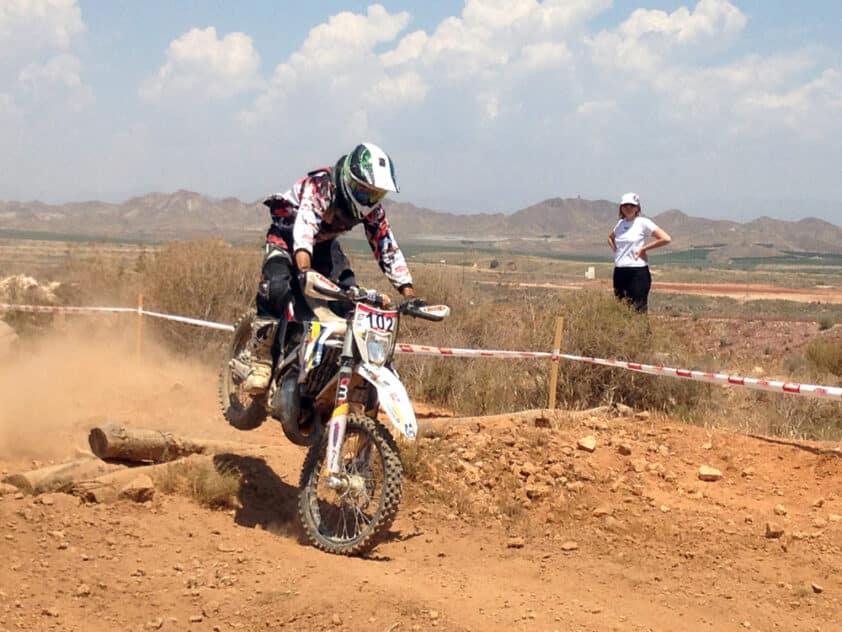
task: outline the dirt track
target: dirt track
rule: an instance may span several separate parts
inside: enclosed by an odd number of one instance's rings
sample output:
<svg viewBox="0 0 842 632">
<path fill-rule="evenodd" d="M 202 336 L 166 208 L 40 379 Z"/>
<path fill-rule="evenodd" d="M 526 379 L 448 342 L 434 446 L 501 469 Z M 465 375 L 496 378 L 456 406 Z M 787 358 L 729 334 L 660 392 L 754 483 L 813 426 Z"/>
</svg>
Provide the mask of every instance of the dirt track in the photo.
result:
<svg viewBox="0 0 842 632">
<path fill-rule="evenodd" d="M 655 280 L 652 286 L 652 291 L 695 295 L 728 297 L 743 301 L 754 300 L 785 300 L 799 302 L 816 302 L 836 304 L 842 303 L 842 292 L 837 288 L 790 288 L 758 284 L 711 284 L 664 282 Z M 490 285 L 502 285 L 518 287 L 562 289 L 579 289 L 592 286 L 611 288 L 611 280 L 600 279 L 592 281 L 572 281 L 564 284 L 544 283 L 483 281 L 479 283 Z"/>
<path fill-rule="evenodd" d="M 38 357 L 0 371 L 5 409 L 0 414 L 0 470 L 28 467 L 32 458 L 60 458 L 73 453 L 92 421 L 108 418 L 201 436 L 281 443 L 277 458 L 240 460 L 244 478 L 237 511 L 211 512 L 184 498 L 159 495 L 150 504 L 82 505 L 74 498 L 59 494 L 36 498 L 0 497 L 0 630 L 431 630 L 839 630 L 842 561 L 842 458 L 830 445 L 785 445 L 654 419 L 524 415 L 465 421 L 446 437 L 421 441 L 418 482 L 411 482 L 391 537 L 368 559 L 331 558 L 302 543 L 294 514 L 295 489 L 303 452 L 282 442 L 280 430 L 271 423 L 245 436 L 225 426 L 215 409 L 215 375 L 175 361 L 139 368 L 132 359 L 86 349 L 98 362 L 79 366 L 71 350 L 53 348 L 49 366 Z M 44 369 L 67 380 L 66 396 L 30 398 L 22 384 Z M 708 483 L 697 480 L 700 464 L 720 468 L 724 479 Z M 767 521 L 777 522 L 786 532 L 780 540 L 765 537 Z M 597 438 L 593 454 L 575 447 L 585 434 Z M 29 440 L 26 458 L 14 449 Z"/>
</svg>

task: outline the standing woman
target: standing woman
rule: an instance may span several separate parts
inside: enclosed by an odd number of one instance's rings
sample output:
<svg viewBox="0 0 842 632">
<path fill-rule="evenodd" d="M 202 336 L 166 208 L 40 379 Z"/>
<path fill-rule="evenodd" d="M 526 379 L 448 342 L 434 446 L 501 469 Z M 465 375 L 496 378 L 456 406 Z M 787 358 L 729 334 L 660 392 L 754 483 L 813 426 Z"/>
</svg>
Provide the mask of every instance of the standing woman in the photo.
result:
<svg viewBox="0 0 842 632">
<path fill-rule="evenodd" d="M 637 311 L 643 313 L 648 312 L 648 297 L 651 286 L 651 276 L 648 264 L 647 251 L 671 243 L 671 236 L 656 225 L 651 219 L 640 216 L 641 210 L 639 196 L 634 193 L 628 193 L 622 196 L 619 208 L 619 220 L 608 236 L 608 242 L 614 253 L 614 263 L 613 284 L 615 296 L 619 299 L 629 301 Z M 655 239 L 646 243 L 651 236 Z"/>
</svg>

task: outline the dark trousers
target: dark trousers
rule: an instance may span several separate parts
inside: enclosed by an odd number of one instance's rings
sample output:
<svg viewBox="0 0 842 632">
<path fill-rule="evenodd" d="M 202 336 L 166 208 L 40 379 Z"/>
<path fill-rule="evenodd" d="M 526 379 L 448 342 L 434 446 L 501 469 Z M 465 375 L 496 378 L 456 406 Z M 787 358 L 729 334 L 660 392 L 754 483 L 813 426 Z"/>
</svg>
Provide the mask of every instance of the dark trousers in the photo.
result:
<svg viewBox="0 0 842 632">
<path fill-rule="evenodd" d="M 261 280 L 256 298 L 257 317 L 264 318 L 284 319 L 288 303 L 292 297 L 300 298 L 300 290 L 297 279 L 297 270 L 293 261 L 293 254 L 291 249 L 292 237 L 291 231 L 277 229 L 273 226 L 270 230 L 266 242 L 266 251 L 263 262 Z M 337 240 L 333 239 L 314 244 L 310 267 L 344 288 L 357 284 L 354 273 L 346 256 Z M 304 310 L 306 304 L 302 301 L 296 301 L 296 308 Z"/>
<path fill-rule="evenodd" d="M 645 267 L 614 267 L 613 279 L 614 294 L 618 299 L 627 301 L 639 312 L 644 313 L 648 312 L 648 297 L 651 286 L 651 276 L 649 268 Z"/>
</svg>

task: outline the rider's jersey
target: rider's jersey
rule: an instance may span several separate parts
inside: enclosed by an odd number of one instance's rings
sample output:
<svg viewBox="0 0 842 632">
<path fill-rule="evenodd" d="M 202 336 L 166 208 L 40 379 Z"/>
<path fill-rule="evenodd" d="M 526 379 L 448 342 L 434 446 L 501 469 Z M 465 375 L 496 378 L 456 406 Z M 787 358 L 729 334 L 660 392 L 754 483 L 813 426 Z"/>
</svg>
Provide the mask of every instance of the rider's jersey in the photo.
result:
<svg viewBox="0 0 842 632">
<path fill-rule="evenodd" d="M 341 209 L 337 191 L 334 182 L 331 168 L 324 168 L 310 173 L 295 183 L 292 188 L 284 193 L 271 196 L 263 202 L 269 208 L 274 228 L 289 234 L 290 228 L 292 233 L 291 254 L 303 249 L 312 255 L 314 244 L 332 239 L 351 230 L 356 225 L 362 223 L 367 239 L 380 268 L 393 285 L 399 289 L 413 282 L 405 259 L 393 234 L 382 205 L 378 204 L 361 220 L 355 219 Z M 269 240 L 273 231 L 270 227 Z"/>
</svg>

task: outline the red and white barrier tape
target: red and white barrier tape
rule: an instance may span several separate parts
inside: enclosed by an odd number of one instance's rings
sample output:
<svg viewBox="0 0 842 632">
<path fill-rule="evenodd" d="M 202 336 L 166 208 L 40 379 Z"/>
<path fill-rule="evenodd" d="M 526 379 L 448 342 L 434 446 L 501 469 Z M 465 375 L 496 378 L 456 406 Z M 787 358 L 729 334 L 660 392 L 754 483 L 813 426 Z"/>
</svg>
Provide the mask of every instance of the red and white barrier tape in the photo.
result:
<svg viewBox="0 0 842 632">
<path fill-rule="evenodd" d="M 0 303 L 0 311 L 9 311 L 29 313 L 115 313 L 139 313 L 138 308 L 116 307 L 85 307 L 63 306 L 20 305 Z"/>
<path fill-rule="evenodd" d="M 234 327 L 231 325 L 180 316 L 169 315 L 162 313 L 144 310 L 140 310 L 141 314 L 153 317 L 168 320 L 220 330 L 227 331 L 234 331 Z"/>
<path fill-rule="evenodd" d="M 132 313 L 209 328 L 227 331 L 234 331 L 234 326 L 226 324 L 151 311 L 140 308 L 116 307 L 90 307 L 56 306 L 17 305 L 0 303 L 0 311 L 11 311 L 31 313 Z"/>
<path fill-rule="evenodd" d="M 556 350 L 551 353 L 542 352 L 452 348 L 400 343 L 396 346 L 396 353 L 444 357 L 518 359 L 550 359 L 555 362 L 562 359 L 630 370 L 653 375 L 692 380 L 728 386 L 739 386 L 762 391 L 791 394 L 815 398 L 842 400 L 842 388 L 738 376 L 720 373 L 683 369 L 616 360 L 564 354 Z M 20 305 L 0 303 L 0 311 L 12 311 L 36 313 L 134 313 L 218 330 L 233 331 L 233 325 L 149 311 L 140 308 L 114 307 L 79 307 Z"/>
<path fill-rule="evenodd" d="M 752 389 L 780 393 L 785 393 L 817 398 L 836 400 L 842 400 L 842 387 L 833 387 L 748 377 L 736 376 L 727 374 L 683 369 L 608 359 L 585 357 L 558 353 L 558 357 L 571 360 L 611 367 L 617 367 L 648 374 L 700 381 L 714 384 L 746 387 Z"/>
<path fill-rule="evenodd" d="M 475 358 L 527 359 L 542 358 L 553 359 L 553 354 L 546 352 L 533 352 L 517 351 L 495 350 L 483 350 L 452 348 L 445 348 L 421 345 L 398 343 L 395 350 L 400 353 L 420 355 L 454 357 Z"/>
<path fill-rule="evenodd" d="M 842 400 L 842 387 L 833 387 L 738 376 L 720 373 L 683 369 L 608 359 L 595 358 L 561 353 L 557 350 L 551 353 L 543 352 L 525 352 L 498 350 L 482 350 L 436 347 L 401 343 L 396 346 L 399 353 L 445 357 L 518 359 L 535 358 L 546 358 L 555 361 L 563 359 L 625 369 L 648 374 L 682 379 L 686 379 L 722 385 L 739 386 L 771 392 L 794 394 L 809 397 L 837 400 Z"/>
</svg>

